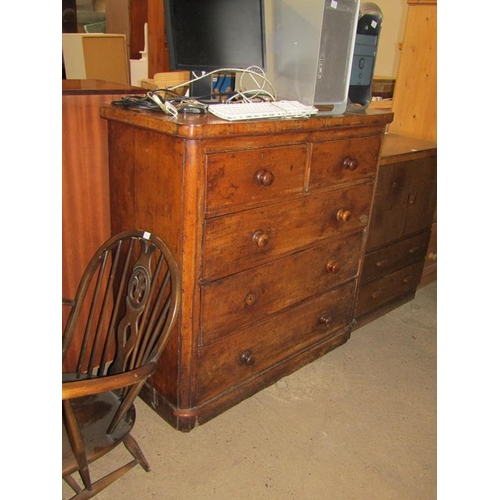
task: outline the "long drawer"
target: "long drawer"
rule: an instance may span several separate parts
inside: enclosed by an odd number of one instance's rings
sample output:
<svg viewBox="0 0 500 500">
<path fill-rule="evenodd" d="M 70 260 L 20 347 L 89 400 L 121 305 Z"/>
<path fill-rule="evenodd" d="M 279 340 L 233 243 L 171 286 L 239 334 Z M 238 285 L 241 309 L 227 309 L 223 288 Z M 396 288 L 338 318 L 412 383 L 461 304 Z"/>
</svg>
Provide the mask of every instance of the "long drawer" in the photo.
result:
<svg viewBox="0 0 500 500">
<path fill-rule="evenodd" d="M 234 331 L 312 296 L 316 295 L 356 276 L 358 271 L 363 233 L 359 232 L 342 238 L 336 238 L 321 245 L 292 254 L 267 264 L 219 280 L 203 286 L 201 303 L 202 343 L 206 344 L 222 338 Z"/>
<path fill-rule="evenodd" d="M 424 259 L 431 232 L 427 231 L 420 234 L 403 240 L 385 247 L 379 250 L 367 254 L 364 261 L 361 283 L 367 283 L 399 269 Z"/>
<path fill-rule="evenodd" d="M 370 182 L 345 189 L 300 198 L 259 208 L 206 220 L 204 232 L 203 280 L 212 280 L 271 261 L 282 255 L 290 253 L 319 241 L 367 227 L 374 183 Z"/>
<path fill-rule="evenodd" d="M 275 315 L 264 321 L 242 330 L 235 334 L 211 345 L 198 349 L 198 370 L 197 401 L 201 403 L 257 375 L 272 366 L 292 355 L 348 326 L 351 321 L 356 282 L 352 281 L 314 299 L 303 303 L 285 312 Z"/>
<path fill-rule="evenodd" d="M 412 291 L 416 290 L 421 277 L 424 261 L 421 261 L 387 275 L 377 280 L 361 285 L 359 291 L 356 308 L 355 317 L 358 317 L 373 310 L 386 303 L 396 298 Z"/>
</svg>

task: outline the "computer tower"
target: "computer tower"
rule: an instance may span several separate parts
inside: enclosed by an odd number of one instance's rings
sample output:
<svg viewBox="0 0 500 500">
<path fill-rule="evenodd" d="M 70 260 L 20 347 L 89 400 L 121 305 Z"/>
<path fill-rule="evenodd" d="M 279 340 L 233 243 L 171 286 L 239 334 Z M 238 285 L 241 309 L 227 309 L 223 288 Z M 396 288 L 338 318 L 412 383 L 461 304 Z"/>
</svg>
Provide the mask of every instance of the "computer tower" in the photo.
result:
<svg viewBox="0 0 500 500">
<path fill-rule="evenodd" d="M 372 98 L 372 85 L 377 51 L 382 25 L 383 18 L 381 10 L 375 3 L 367 2 L 363 2 L 360 6 L 360 10 L 355 41 L 354 51 L 348 96 L 350 109 L 366 109 L 370 103 Z"/>
<path fill-rule="evenodd" d="M 342 114 L 346 109 L 348 101 L 348 93 L 355 38 L 360 4 L 360 0 L 267 0 L 265 14 L 266 36 L 266 75 L 273 85 L 279 99 L 296 100 L 308 105 L 328 108 L 333 114 Z"/>
</svg>

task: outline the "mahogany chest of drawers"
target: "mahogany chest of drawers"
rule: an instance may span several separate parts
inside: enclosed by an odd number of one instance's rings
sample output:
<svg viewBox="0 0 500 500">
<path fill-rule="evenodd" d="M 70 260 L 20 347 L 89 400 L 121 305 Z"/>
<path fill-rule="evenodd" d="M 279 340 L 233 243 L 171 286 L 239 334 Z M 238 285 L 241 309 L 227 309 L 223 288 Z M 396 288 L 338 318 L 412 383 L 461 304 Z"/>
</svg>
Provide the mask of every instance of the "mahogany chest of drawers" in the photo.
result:
<svg viewBox="0 0 500 500">
<path fill-rule="evenodd" d="M 188 116 L 173 119 L 153 112 L 128 111 L 104 105 L 100 115 L 108 120 L 111 212 L 112 233 L 132 227 L 150 230 L 161 236 L 176 254 L 182 274 L 182 307 L 177 333 L 171 340 L 156 372 L 142 394 L 143 399 L 177 430 L 188 431 L 348 340 L 353 326 L 355 298 L 371 208 L 382 136 L 393 114 L 379 111 L 335 117 L 322 116 L 301 120 L 275 120 L 228 123 L 210 116 Z"/>
</svg>

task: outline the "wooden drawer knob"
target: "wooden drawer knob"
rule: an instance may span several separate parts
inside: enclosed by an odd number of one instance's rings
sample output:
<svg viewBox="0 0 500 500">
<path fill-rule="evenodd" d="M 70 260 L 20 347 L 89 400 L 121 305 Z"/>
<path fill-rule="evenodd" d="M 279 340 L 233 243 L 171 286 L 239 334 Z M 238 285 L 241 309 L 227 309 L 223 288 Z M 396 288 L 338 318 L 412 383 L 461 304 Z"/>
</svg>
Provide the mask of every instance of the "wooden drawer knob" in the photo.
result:
<svg viewBox="0 0 500 500">
<path fill-rule="evenodd" d="M 412 254 L 418 251 L 420 248 L 419 246 L 415 246 L 409 249 L 409 253 Z"/>
<path fill-rule="evenodd" d="M 373 292 L 372 291 L 371 295 L 370 295 L 372 299 L 375 299 L 381 296 L 382 292 L 382 290 L 377 290 Z"/>
<path fill-rule="evenodd" d="M 352 158 L 348 156 L 349 157 L 344 158 L 343 162 L 343 166 L 348 169 L 352 171 L 356 170 L 358 166 L 358 161 L 354 158 Z"/>
<path fill-rule="evenodd" d="M 249 350 L 248 350 L 243 352 L 240 356 L 240 363 L 245 365 L 247 366 L 251 366 L 255 364 L 255 357 L 251 351 Z"/>
<path fill-rule="evenodd" d="M 261 230 L 257 230 L 254 234 L 252 238 L 253 243 L 259 247 L 263 247 L 267 245 L 269 241 L 269 236 Z"/>
<path fill-rule="evenodd" d="M 324 314 L 320 316 L 319 320 L 320 324 L 321 324 L 328 327 L 329 326 L 333 323 L 333 319 L 332 315 L 328 314 Z"/>
<path fill-rule="evenodd" d="M 346 222 L 350 220 L 351 216 L 351 212 L 349 210 L 339 209 L 336 215 L 337 220 L 344 222 Z"/>
<path fill-rule="evenodd" d="M 255 305 L 254 304 L 256 300 L 256 296 L 255 293 L 251 292 L 249 292 L 246 296 L 244 300 L 246 305 L 249 306 Z"/>
<path fill-rule="evenodd" d="M 327 271 L 333 274 L 334 274 L 338 273 L 340 269 L 340 265 L 336 262 L 332 261 L 329 261 L 326 266 Z"/>
<path fill-rule="evenodd" d="M 263 169 L 256 172 L 255 176 L 255 180 L 256 184 L 264 186 L 269 186 L 273 184 L 274 179 L 274 175 L 273 173 Z"/>
<path fill-rule="evenodd" d="M 413 278 L 413 276 L 411 275 L 407 275 L 409 276 L 404 277 L 402 281 L 403 281 L 404 284 L 407 284 L 411 282 Z"/>
<path fill-rule="evenodd" d="M 378 261 L 377 260 L 376 265 L 375 263 L 376 267 L 380 268 L 384 267 L 389 263 L 389 259 L 382 259 Z"/>
</svg>

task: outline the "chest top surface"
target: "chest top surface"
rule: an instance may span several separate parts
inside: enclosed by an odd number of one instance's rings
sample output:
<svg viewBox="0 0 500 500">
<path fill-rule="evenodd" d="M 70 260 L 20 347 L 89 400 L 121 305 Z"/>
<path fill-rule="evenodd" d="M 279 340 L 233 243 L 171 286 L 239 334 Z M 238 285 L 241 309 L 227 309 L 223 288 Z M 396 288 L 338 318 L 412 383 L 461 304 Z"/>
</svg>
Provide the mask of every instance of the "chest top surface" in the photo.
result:
<svg viewBox="0 0 500 500">
<path fill-rule="evenodd" d="M 321 113 L 313 117 L 305 119 L 283 119 L 249 120 L 237 122 L 228 122 L 208 114 L 203 115 L 183 114 L 175 118 L 158 112 L 138 110 L 125 110 L 107 103 L 101 107 L 101 117 L 105 119 L 188 139 L 205 139 L 294 132 L 308 132 L 320 130 L 366 126 L 383 126 L 391 122 L 393 117 L 391 112 L 380 110 L 368 110 L 363 113 L 348 113 L 338 116 Z"/>
</svg>

